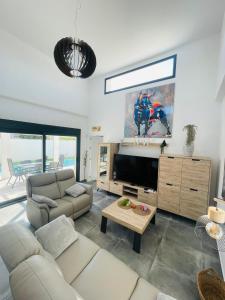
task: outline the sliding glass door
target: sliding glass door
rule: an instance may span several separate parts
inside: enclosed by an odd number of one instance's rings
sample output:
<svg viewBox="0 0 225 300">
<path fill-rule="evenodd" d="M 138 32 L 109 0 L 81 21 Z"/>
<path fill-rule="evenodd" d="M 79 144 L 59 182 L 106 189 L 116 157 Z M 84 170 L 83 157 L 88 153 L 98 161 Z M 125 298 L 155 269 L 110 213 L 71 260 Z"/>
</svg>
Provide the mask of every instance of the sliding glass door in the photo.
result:
<svg viewBox="0 0 225 300">
<path fill-rule="evenodd" d="M 43 169 L 42 150 L 42 146 L 43 140 L 42 135 L 25 134 L 11 133 L 0 133 L 0 173 L 1 177 L 0 186 L 0 203 L 16 198 L 24 196 L 26 194 L 25 181 L 27 176 L 39 173 L 41 173 Z"/>
<path fill-rule="evenodd" d="M 78 129 L 69 128 L 14 121 L 4 120 L 0 119 L 0 207 L 7 204 L 23 198 L 26 194 L 26 178 L 31 175 L 46 172 L 52 172 L 58 170 L 69 168 L 74 170 L 76 178 L 79 182 L 80 162 L 80 130 Z"/>
<path fill-rule="evenodd" d="M 76 160 L 77 138 L 75 137 L 69 136 L 65 136 L 47 135 L 46 138 L 46 161 L 45 170 L 49 172 L 53 170 L 57 170 L 70 168 L 76 171 Z"/>
</svg>

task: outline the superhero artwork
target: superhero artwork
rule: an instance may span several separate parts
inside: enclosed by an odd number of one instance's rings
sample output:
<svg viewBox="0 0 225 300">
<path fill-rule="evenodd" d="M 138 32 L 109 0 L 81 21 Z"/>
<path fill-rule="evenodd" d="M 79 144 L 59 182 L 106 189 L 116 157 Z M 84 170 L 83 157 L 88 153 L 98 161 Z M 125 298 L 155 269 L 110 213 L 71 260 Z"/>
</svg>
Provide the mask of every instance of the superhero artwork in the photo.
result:
<svg viewBox="0 0 225 300">
<path fill-rule="evenodd" d="M 127 94 L 126 97 L 125 120 L 124 135 L 125 138 L 139 137 L 148 138 L 154 138 L 170 137 L 172 136 L 173 118 L 174 103 L 175 83 L 163 85 L 141 90 Z"/>
</svg>

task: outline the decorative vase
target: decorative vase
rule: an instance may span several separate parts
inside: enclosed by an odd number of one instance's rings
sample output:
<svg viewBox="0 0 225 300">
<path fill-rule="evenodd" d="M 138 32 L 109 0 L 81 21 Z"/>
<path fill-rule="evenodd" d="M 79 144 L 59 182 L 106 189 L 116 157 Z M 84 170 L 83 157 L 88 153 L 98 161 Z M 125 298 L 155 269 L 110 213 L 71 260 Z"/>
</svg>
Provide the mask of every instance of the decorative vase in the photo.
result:
<svg viewBox="0 0 225 300">
<path fill-rule="evenodd" d="M 194 143 L 189 144 L 187 146 L 187 143 L 184 147 L 184 154 L 187 156 L 193 156 L 194 150 Z"/>
</svg>

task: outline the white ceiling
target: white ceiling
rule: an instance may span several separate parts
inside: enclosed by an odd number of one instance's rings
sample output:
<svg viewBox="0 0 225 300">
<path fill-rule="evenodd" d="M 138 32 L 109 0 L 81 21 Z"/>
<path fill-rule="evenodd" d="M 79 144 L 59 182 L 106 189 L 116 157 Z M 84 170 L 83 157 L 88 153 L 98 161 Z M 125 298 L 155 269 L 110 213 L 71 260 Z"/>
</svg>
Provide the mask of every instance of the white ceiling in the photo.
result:
<svg viewBox="0 0 225 300">
<path fill-rule="evenodd" d="M 223 16 L 225 9 L 225 0 L 219 0 L 81 0 L 82 6 L 79 13 L 78 26 L 79 37 L 91 45 L 97 55 L 97 69 L 95 74 L 105 73 L 172 49 L 189 42 L 211 35 L 220 31 Z M 74 24 L 76 0 L 0 0 L 0 27 L 15 36 L 53 58 L 53 51 L 55 44 L 60 38 L 73 35 L 74 31 Z"/>
</svg>

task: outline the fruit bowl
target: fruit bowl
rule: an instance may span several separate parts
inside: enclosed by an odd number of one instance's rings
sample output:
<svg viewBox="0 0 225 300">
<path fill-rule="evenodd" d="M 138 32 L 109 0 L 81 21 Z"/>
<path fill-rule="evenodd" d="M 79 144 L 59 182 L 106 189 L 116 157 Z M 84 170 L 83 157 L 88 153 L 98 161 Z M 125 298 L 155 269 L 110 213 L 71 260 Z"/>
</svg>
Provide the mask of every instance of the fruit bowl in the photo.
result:
<svg viewBox="0 0 225 300">
<path fill-rule="evenodd" d="M 133 204 L 130 200 L 131 199 L 125 198 L 123 199 L 118 202 L 118 206 L 124 209 L 130 209 Z"/>
</svg>

